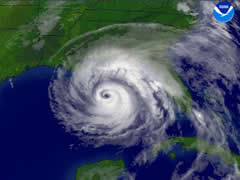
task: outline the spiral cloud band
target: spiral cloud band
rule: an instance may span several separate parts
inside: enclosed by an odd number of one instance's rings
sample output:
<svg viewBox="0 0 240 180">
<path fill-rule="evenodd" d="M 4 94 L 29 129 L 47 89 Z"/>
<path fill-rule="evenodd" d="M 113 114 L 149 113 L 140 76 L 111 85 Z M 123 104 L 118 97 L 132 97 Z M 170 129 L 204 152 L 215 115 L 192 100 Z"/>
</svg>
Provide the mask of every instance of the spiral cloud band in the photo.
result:
<svg viewBox="0 0 240 180">
<path fill-rule="evenodd" d="M 94 52 L 80 65 L 74 69 L 71 79 L 67 79 L 61 76 L 64 74 L 63 70 L 59 70 L 59 79 L 54 82 L 52 87 L 53 89 L 55 100 L 58 105 L 55 110 L 60 119 L 63 119 L 64 125 L 68 128 L 72 129 L 80 135 L 82 133 L 86 133 L 97 138 L 106 139 L 120 136 L 127 135 L 131 132 L 137 132 L 144 128 L 151 121 L 158 121 L 159 124 L 164 122 L 164 112 L 167 111 L 167 96 L 160 89 L 154 81 L 149 84 L 148 76 L 144 73 L 144 69 L 137 63 L 131 55 L 126 55 L 126 52 L 116 49 L 111 49 L 107 48 L 108 52 L 100 53 L 103 51 Z M 162 98 L 164 104 L 158 105 L 158 101 L 157 97 L 154 97 L 154 93 L 161 93 L 163 97 Z"/>
<path fill-rule="evenodd" d="M 150 51 L 156 51 L 151 49 L 154 42 L 159 47 L 159 41 L 137 42 L 136 38 L 132 39 L 126 38 L 115 41 L 106 38 L 97 42 L 85 51 L 75 47 L 75 55 L 71 57 L 70 63 L 74 64 L 70 74 L 65 67 L 57 69 L 57 78 L 51 84 L 50 88 L 51 106 L 56 116 L 66 128 L 66 130 L 78 136 L 83 140 L 96 145 L 109 144 L 131 145 L 136 143 L 148 134 L 154 132 L 155 130 L 160 131 L 166 127 L 164 124 L 174 121 L 173 104 L 169 95 L 177 95 L 182 94 L 181 89 L 178 90 L 179 86 L 172 76 L 165 70 L 167 66 L 162 55 L 158 57 L 157 50 L 154 57 Z M 165 80 L 169 80 L 168 86 L 163 84 Z M 126 48 L 124 44 L 133 44 Z M 159 59 L 157 63 L 155 58 Z M 110 44 L 108 42 L 115 42 Z"/>
</svg>

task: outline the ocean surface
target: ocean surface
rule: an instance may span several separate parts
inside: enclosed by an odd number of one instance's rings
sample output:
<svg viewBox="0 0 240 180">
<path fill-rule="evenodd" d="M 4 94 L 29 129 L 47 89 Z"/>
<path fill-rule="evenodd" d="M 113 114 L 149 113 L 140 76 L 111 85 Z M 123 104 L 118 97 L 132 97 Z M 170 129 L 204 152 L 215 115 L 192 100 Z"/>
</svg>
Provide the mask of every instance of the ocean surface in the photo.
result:
<svg viewBox="0 0 240 180">
<path fill-rule="evenodd" d="M 84 164 L 96 162 L 101 160 L 112 159 L 123 159 L 122 150 L 118 147 L 105 146 L 102 148 L 81 147 L 77 138 L 66 133 L 54 117 L 49 106 L 48 87 L 50 81 L 54 73 L 54 69 L 49 67 L 38 67 L 29 70 L 12 79 L 12 86 L 9 80 L 0 84 L 0 157 L 0 179 L 3 180 L 49 180 L 74 180 L 77 168 Z"/>
</svg>

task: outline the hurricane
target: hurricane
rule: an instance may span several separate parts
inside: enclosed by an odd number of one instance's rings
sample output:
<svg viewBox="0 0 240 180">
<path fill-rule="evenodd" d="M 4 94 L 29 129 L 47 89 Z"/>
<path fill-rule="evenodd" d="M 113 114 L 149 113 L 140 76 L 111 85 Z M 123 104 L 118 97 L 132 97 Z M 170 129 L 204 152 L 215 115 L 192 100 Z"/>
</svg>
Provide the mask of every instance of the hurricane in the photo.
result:
<svg viewBox="0 0 240 180">
<path fill-rule="evenodd" d="M 73 50 L 78 54 L 73 56 L 69 63 L 73 66 L 70 78 L 67 76 L 68 72 L 65 67 L 57 69 L 57 79 L 52 82 L 51 86 L 52 108 L 56 115 L 67 130 L 72 132 L 83 140 L 99 145 L 106 144 L 123 144 L 129 146 L 135 144 L 140 141 L 143 134 L 148 134 L 155 129 L 161 130 L 169 123 L 174 120 L 174 105 L 170 95 L 183 96 L 182 90 L 180 86 L 168 71 L 164 70 L 167 66 L 164 55 L 159 52 L 157 52 L 158 48 L 165 48 L 164 45 L 158 45 L 159 41 L 152 39 L 147 42 L 137 40 L 135 36 L 132 40 L 129 35 L 115 41 L 106 37 L 102 40 L 95 42 L 86 53 L 79 47 Z M 124 26 L 121 28 L 129 28 L 134 30 L 138 27 L 145 28 L 145 31 L 153 31 L 163 28 L 157 25 L 143 26 L 145 25 L 134 25 Z M 166 79 L 170 82 L 168 86 L 162 85 Z M 152 56 L 155 50 L 157 56 Z M 163 63 L 156 62 L 157 59 Z M 151 46 L 156 45 L 156 49 Z M 167 88 L 170 93 L 166 93 Z M 163 71 L 159 74 L 158 70 Z M 108 43 L 113 41 L 113 44 Z"/>
</svg>

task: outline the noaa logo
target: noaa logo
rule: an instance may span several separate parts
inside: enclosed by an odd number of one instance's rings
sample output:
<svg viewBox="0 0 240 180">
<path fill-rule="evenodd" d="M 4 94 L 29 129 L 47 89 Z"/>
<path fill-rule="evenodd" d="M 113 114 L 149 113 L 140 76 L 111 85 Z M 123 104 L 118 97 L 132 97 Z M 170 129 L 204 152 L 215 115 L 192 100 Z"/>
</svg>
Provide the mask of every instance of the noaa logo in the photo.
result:
<svg viewBox="0 0 240 180">
<path fill-rule="evenodd" d="M 222 22 L 227 22 L 231 20 L 233 18 L 234 14 L 234 9 L 232 5 L 231 4 L 231 3 L 224 1 L 225 2 L 221 2 L 216 5 L 213 12 L 214 16 L 215 17 L 217 21 Z"/>
</svg>

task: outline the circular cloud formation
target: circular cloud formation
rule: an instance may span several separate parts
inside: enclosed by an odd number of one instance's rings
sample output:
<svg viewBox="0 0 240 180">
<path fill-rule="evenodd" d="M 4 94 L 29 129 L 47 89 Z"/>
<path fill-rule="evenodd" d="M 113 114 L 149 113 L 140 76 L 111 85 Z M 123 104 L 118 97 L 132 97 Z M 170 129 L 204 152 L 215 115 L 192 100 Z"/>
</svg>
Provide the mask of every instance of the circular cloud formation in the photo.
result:
<svg viewBox="0 0 240 180">
<path fill-rule="evenodd" d="M 52 82 L 51 87 L 51 98 L 52 96 L 51 106 L 55 114 L 61 121 L 67 130 L 88 141 L 88 143 L 93 142 L 97 145 L 104 144 L 119 144 L 130 145 L 138 141 L 143 133 L 149 131 L 153 124 L 158 127 L 170 118 L 169 111 L 171 101 L 167 95 L 162 89 L 159 82 L 150 78 L 153 72 L 146 70 L 150 67 L 143 63 L 144 59 L 128 50 L 115 47 L 103 46 L 89 51 L 75 66 L 70 76 L 67 76 L 68 72 L 63 68 L 58 69 L 58 74 L 57 79 Z M 127 140 L 128 136 L 132 138 Z"/>
</svg>

